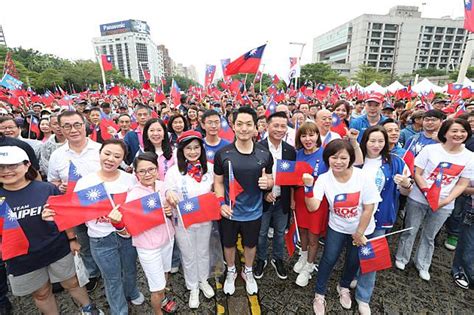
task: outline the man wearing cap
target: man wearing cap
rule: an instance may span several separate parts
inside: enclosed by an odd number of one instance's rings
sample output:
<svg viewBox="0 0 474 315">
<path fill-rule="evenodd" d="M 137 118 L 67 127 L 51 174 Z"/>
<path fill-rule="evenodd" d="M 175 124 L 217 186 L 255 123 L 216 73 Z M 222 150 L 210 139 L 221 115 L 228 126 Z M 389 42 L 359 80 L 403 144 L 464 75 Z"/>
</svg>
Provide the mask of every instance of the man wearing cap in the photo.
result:
<svg viewBox="0 0 474 315">
<path fill-rule="evenodd" d="M 33 111 L 35 116 L 40 117 L 41 115 L 41 111 L 43 110 L 43 106 L 39 103 L 35 103 L 32 105 L 32 109 Z"/>
<path fill-rule="evenodd" d="M 353 128 L 359 131 L 358 142 L 360 142 L 362 138 L 364 132 L 368 127 L 380 124 L 382 122 L 386 119 L 381 113 L 383 100 L 383 95 L 379 93 L 371 93 L 365 102 L 365 108 L 366 114 L 363 115 L 355 119 L 351 120 L 350 124 L 350 128 Z"/>
<path fill-rule="evenodd" d="M 410 118 L 410 122 L 411 122 L 408 126 L 400 131 L 400 137 L 399 142 L 402 147 L 406 144 L 406 142 L 410 140 L 411 138 L 422 130 L 423 123 L 423 119 L 424 111 L 420 110 L 416 110 L 418 111 L 413 112 Z"/>
<path fill-rule="evenodd" d="M 241 107 L 233 113 L 234 119 L 234 128 L 236 139 L 233 143 L 226 146 L 217 152 L 214 161 L 214 190 L 221 203 L 221 213 L 223 217 L 221 221 L 222 241 L 224 248 L 224 254 L 227 265 L 227 273 L 223 289 L 224 293 L 232 295 L 235 291 L 235 281 L 237 274 L 235 263 L 235 253 L 238 233 L 241 234 L 244 248 L 245 264 L 241 274 L 246 284 L 247 293 L 251 295 L 258 293 L 258 287 L 253 275 L 253 266 L 261 223 L 263 208 L 263 193 L 273 187 L 272 169 L 273 159 L 269 151 L 259 144 L 253 143 L 253 136 L 256 130 L 257 114 L 251 107 Z M 234 193 L 230 194 L 231 189 Z"/>
<path fill-rule="evenodd" d="M 449 104 L 449 100 L 441 99 L 442 98 L 438 98 L 434 100 L 432 104 L 433 109 L 441 111 L 444 109 L 447 104 Z"/>
<path fill-rule="evenodd" d="M 100 168 L 99 154 L 100 144 L 86 137 L 86 121 L 83 115 L 75 111 L 66 111 L 58 116 L 58 122 L 62 132 L 67 140 L 67 144 L 60 147 L 51 154 L 48 171 L 48 181 L 57 186 L 62 193 L 66 193 L 70 163 L 73 162 L 78 172 L 82 177 L 94 172 L 97 172 Z M 81 246 L 81 256 L 90 275 L 90 281 L 87 285 L 88 290 L 91 291 L 97 287 L 97 282 L 100 275 L 100 271 L 93 259 L 90 251 L 89 238 L 87 234 L 87 227 L 83 224 L 75 228 L 78 240 Z"/>
<path fill-rule="evenodd" d="M 386 117 L 386 118 L 390 118 L 395 120 L 396 118 L 395 108 L 393 107 L 392 106 L 389 102 L 385 102 L 384 106 L 382 110 L 382 115 Z"/>
</svg>

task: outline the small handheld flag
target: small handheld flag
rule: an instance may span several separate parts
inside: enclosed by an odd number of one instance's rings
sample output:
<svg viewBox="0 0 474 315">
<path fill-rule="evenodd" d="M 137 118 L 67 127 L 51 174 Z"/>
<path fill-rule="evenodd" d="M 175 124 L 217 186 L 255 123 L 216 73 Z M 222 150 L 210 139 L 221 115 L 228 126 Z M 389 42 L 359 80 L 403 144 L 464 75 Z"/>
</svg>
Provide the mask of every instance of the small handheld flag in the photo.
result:
<svg viewBox="0 0 474 315">
<path fill-rule="evenodd" d="M 183 221 L 183 225 L 187 228 L 192 225 L 198 223 L 206 222 L 214 220 L 221 220 L 220 206 L 219 202 L 217 198 L 214 193 L 208 193 L 199 196 L 183 200 L 178 204 L 178 208 L 180 212 Z"/>
<path fill-rule="evenodd" d="M 154 227 L 166 223 L 163 214 L 163 208 L 159 194 L 156 192 L 138 199 L 122 204 L 119 209 L 122 211 L 122 219 L 130 235 L 135 236 L 140 234 Z"/>
<path fill-rule="evenodd" d="M 2 250 L 2 258 L 4 261 L 19 256 L 24 255 L 28 253 L 29 246 L 29 242 L 17 219 L 16 215 L 5 201 L 5 198 L 0 198 L 0 231 L 2 238 L 2 242 L 1 246 Z"/>
</svg>

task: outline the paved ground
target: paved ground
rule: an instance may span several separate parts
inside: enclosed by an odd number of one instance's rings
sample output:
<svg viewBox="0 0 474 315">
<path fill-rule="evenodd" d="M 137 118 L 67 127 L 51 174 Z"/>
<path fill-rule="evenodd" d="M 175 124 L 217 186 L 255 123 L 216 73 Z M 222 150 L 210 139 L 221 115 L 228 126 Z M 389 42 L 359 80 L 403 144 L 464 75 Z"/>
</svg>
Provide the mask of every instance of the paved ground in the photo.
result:
<svg viewBox="0 0 474 315">
<path fill-rule="evenodd" d="M 440 234 L 431 269 L 431 282 L 426 282 L 420 279 L 413 264 L 408 265 L 406 270 L 402 272 L 394 268 L 383 271 L 378 274 L 376 287 L 371 305 L 373 314 L 397 314 L 401 313 L 410 314 L 474 314 L 474 290 L 464 290 L 455 286 L 450 275 L 450 268 L 452 260 L 454 254 L 444 248 L 441 243 L 445 235 Z M 222 292 L 219 281 L 211 280 L 211 284 L 217 288 L 217 296 L 213 299 L 207 301 L 201 293 L 201 305 L 197 311 L 191 312 L 187 306 L 188 295 L 181 272 L 171 276 L 171 292 L 180 307 L 178 314 L 312 314 L 312 305 L 314 278 L 306 288 L 300 288 L 295 284 L 296 274 L 290 271 L 288 280 L 279 280 L 270 264 L 265 269 L 264 277 L 259 282 L 259 295 L 248 297 L 242 282 L 239 276 L 237 289 L 234 297 L 226 297 Z M 329 283 L 329 292 L 326 298 L 328 311 L 333 314 L 350 314 L 357 313 L 355 304 L 350 312 L 343 310 L 338 301 L 335 288 L 341 271 L 340 261 Z M 11 298 L 15 306 L 14 314 L 39 314 L 30 298 Z M 130 307 L 131 314 L 152 314 L 145 279 L 140 269 L 139 284 L 148 301 L 143 305 Z M 62 314 L 77 314 L 77 309 L 74 305 L 71 298 L 65 293 L 56 295 Z M 98 305 L 104 310 L 108 309 L 102 285 L 91 295 Z M 398 236 L 394 236 L 389 239 L 392 254 L 398 240 Z M 292 266 L 295 262 L 297 257 L 293 257 L 288 263 Z M 223 282 L 223 277 L 219 280 Z"/>
</svg>

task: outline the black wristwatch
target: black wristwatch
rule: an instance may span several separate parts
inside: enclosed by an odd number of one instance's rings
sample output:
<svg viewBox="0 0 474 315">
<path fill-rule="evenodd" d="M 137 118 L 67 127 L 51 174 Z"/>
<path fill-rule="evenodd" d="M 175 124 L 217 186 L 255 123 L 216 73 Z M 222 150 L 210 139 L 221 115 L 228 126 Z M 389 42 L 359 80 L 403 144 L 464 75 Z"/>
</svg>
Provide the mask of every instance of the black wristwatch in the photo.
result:
<svg viewBox="0 0 474 315">
<path fill-rule="evenodd" d="M 74 237 L 67 240 L 70 242 L 75 241 L 77 241 L 77 237 Z"/>
</svg>

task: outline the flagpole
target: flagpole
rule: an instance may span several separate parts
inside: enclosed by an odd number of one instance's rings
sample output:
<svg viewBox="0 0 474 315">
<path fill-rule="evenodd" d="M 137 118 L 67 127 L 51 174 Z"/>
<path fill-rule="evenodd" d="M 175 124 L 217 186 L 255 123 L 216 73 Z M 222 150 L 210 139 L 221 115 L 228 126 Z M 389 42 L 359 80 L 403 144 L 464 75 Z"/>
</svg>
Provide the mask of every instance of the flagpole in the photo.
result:
<svg viewBox="0 0 474 315">
<path fill-rule="evenodd" d="M 265 64 L 260 64 L 262 65 L 262 69 L 260 78 L 259 87 L 259 93 L 263 92 L 262 91 L 262 84 L 264 73 Z"/>
<path fill-rule="evenodd" d="M 99 63 L 99 64 L 101 71 L 102 78 L 103 84 L 104 93 L 107 93 L 106 87 L 106 83 L 105 70 L 104 72 L 102 61 L 98 51 L 96 47 L 95 51 L 96 57 Z"/>
<path fill-rule="evenodd" d="M 231 180 L 231 174 L 232 168 L 230 160 L 229 159 L 228 167 L 229 181 L 228 185 L 229 193 L 228 191 L 229 203 L 229 208 L 232 212 L 232 205 L 230 192 Z M 229 216 L 229 219 L 231 219 L 231 216 Z M 224 193 L 225 195 L 225 190 Z M 235 178 L 234 179 L 235 181 Z"/>
<path fill-rule="evenodd" d="M 176 206 L 178 214 L 178 216 L 183 226 L 183 228 L 185 232 L 186 237 L 190 246 L 192 246 L 189 236 L 189 234 L 184 224 L 184 223 L 179 206 L 178 203 Z"/>
<path fill-rule="evenodd" d="M 30 115 L 30 120 L 28 134 L 28 139 L 31 139 L 31 128 L 33 115 Z"/>
<path fill-rule="evenodd" d="M 171 235 L 170 230 L 168 225 L 168 221 L 164 210 L 163 207 L 163 203 L 161 203 L 161 200 L 165 200 L 167 199 L 162 199 L 163 196 L 162 196 L 160 192 L 158 192 L 158 197 L 159 195 L 161 205 L 162 207 L 162 211 L 165 222 L 165 224 L 169 240 L 171 240 Z"/>
<path fill-rule="evenodd" d="M 474 34 L 470 32 L 467 41 L 465 50 L 462 59 L 457 79 L 457 83 L 461 84 L 464 82 L 466 75 L 468 67 L 469 67 L 472 55 L 473 48 Z"/>
<path fill-rule="evenodd" d="M 300 237 L 298 225 L 295 211 L 293 211 L 293 216 L 295 224 L 297 237 L 298 241 L 302 242 L 301 241 L 301 238 Z"/>
<path fill-rule="evenodd" d="M 389 236 L 400 233 L 413 229 L 413 227 L 408 227 L 410 228 L 406 228 L 401 230 L 396 231 L 386 234 L 375 237 L 372 238 L 367 240 L 368 241 L 372 241 L 383 238 L 387 236 Z"/>
<path fill-rule="evenodd" d="M 244 91 L 247 91 L 246 84 L 248 76 L 248 73 L 246 73 L 244 83 Z"/>
</svg>

